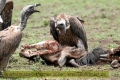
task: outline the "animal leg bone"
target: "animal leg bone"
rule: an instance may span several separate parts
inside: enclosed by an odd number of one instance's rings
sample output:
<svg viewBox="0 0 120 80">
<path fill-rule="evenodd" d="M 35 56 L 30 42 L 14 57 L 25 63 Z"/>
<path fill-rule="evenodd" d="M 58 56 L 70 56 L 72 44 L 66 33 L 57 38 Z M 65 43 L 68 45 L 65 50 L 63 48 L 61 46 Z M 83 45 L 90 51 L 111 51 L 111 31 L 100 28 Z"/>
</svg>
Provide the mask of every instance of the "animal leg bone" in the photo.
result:
<svg viewBox="0 0 120 80">
<path fill-rule="evenodd" d="M 74 59 L 70 59 L 72 60 L 69 60 L 69 62 L 72 66 L 76 67 L 80 67 L 81 66 L 77 64 Z"/>
</svg>

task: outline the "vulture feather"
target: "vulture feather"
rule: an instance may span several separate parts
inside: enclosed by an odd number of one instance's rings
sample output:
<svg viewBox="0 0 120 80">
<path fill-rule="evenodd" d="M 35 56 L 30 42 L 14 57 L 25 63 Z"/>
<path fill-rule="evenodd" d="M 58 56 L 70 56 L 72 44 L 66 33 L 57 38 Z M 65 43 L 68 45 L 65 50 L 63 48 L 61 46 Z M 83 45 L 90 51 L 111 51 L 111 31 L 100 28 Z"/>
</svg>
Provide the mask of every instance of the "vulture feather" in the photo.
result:
<svg viewBox="0 0 120 80">
<path fill-rule="evenodd" d="M 20 25 L 18 26 L 11 26 L 1 31 L 0 32 L 0 72 L 4 70 L 6 69 L 4 68 L 6 68 L 9 61 L 9 59 L 13 53 L 14 53 L 16 49 L 19 45 L 22 37 L 22 32 L 26 26 L 27 22 L 28 19 L 30 15 L 31 15 L 35 12 L 39 12 L 40 11 L 33 9 L 37 6 L 41 4 L 36 4 L 34 5 L 29 5 L 23 8 L 23 10 L 21 12 L 21 16 Z"/>
<path fill-rule="evenodd" d="M 60 43 L 61 45 L 74 46 L 75 46 L 82 49 L 88 50 L 87 40 L 86 33 L 83 26 L 84 21 L 80 19 L 77 17 L 72 16 L 68 16 L 65 14 L 62 13 L 60 14 L 55 18 L 52 17 L 50 20 L 50 32 L 54 39 Z"/>
<path fill-rule="evenodd" d="M 1 11 L 0 15 L 1 13 L 2 22 L 0 24 L 0 30 L 3 30 L 8 27 L 11 26 L 12 17 L 13 5 L 14 5 L 12 0 L 4 0 L 7 2 L 5 3 L 4 1 L 5 4 L 3 8 L 3 10 L 1 10 Z M 3 5 L 3 4 L 2 3 L 2 5 Z"/>
</svg>

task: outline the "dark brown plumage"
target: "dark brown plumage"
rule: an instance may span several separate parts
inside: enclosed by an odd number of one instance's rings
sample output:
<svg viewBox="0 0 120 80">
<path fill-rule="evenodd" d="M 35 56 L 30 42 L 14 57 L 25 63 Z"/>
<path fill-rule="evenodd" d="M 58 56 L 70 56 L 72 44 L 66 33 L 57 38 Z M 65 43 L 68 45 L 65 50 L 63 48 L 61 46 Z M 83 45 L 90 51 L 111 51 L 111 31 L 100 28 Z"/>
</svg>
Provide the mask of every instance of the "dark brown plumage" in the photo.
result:
<svg viewBox="0 0 120 80">
<path fill-rule="evenodd" d="M 22 37 L 21 31 L 19 31 L 15 32 L 13 27 L 12 26 L 7 29 L 2 31 L 0 31 L 0 71 L 5 70 L 5 68 L 6 68 L 10 57 L 15 51 L 17 47 L 18 47 Z"/>
<path fill-rule="evenodd" d="M 55 40 L 57 41 L 62 45 L 75 46 L 80 48 L 84 48 L 84 49 L 88 50 L 87 40 L 86 33 L 83 27 L 83 22 L 85 22 L 77 17 L 72 16 L 68 16 L 64 14 L 60 14 L 55 18 L 57 19 L 51 18 L 50 21 L 50 32 Z"/>
<path fill-rule="evenodd" d="M 39 12 L 39 11 L 34 9 L 34 7 L 38 6 L 38 4 L 34 4 L 36 5 L 29 5 L 23 8 L 21 15 L 21 19 L 20 24 L 19 26 L 11 26 L 1 31 L 0 32 L 0 72 L 6 68 L 9 61 L 9 59 L 13 53 L 14 53 L 16 49 L 19 45 L 22 37 L 22 32 L 26 26 L 27 22 L 27 20 L 31 14 L 33 14 L 35 12 Z"/>
<path fill-rule="evenodd" d="M 5 6 L 1 13 L 1 18 L 3 19 L 3 23 L 0 23 L 0 30 L 3 30 L 8 27 L 11 26 L 12 19 L 12 15 L 13 7 L 14 4 L 12 0 L 6 0 Z"/>
</svg>

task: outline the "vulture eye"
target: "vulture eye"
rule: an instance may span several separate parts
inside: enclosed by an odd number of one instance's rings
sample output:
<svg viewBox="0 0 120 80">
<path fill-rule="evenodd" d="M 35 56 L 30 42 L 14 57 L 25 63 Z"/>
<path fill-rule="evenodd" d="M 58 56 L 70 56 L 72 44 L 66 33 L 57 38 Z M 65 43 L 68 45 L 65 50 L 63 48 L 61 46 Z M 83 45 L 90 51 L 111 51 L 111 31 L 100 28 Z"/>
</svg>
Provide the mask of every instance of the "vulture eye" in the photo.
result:
<svg viewBox="0 0 120 80">
<path fill-rule="evenodd" d="M 28 9 L 32 10 L 34 9 L 34 8 L 33 6 Z"/>
</svg>

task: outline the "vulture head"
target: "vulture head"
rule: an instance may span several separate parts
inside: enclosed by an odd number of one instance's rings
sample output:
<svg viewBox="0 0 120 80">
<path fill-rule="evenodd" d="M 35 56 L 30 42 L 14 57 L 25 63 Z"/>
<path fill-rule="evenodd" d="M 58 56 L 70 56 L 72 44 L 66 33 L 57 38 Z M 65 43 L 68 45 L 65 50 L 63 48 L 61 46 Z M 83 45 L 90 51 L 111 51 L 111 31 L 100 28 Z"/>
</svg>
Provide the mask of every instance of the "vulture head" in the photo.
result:
<svg viewBox="0 0 120 80">
<path fill-rule="evenodd" d="M 60 35 L 61 33 L 61 35 L 66 33 L 66 29 L 69 29 L 70 25 L 69 20 L 67 16 L 68 15 L 66 15 L 63 13 L 62 13 L 58 15 L 55 21 L 55 27 L 57 31 L 58 29 L 59 33 Z"/>
<path fill-rule="evenodd" d="M 23 8 L 23 10 L 21 12 L 21 20 L 20 27 L 21 31 L 24 30 L 24 29 L 26 25 L 27 20 L 29 17 L 31 15 L 36 12 L 41 12 L 35 9 L 35 7 L 40 6 L 40 4 L 36 4 L 34 5 L 29 5 Z"/>
<path fill-rule="evenodd" d="M 22 15 L 20 16 L 26 17 L 28 17 L 35 12 L 41 12 L 37 10 L 35 10 L 35 7 L 40 6 L 40 4 L 36 4 L 34 5 L 29 5 L 23 8 L 22 12 L 21 10 Z M 23 16 L 23 15 L 24 15 L 25 16 Z"/>
</svg>

